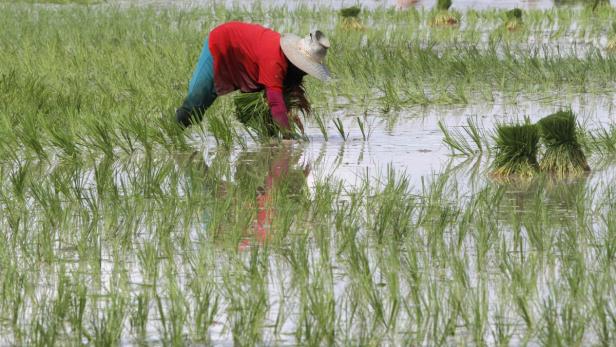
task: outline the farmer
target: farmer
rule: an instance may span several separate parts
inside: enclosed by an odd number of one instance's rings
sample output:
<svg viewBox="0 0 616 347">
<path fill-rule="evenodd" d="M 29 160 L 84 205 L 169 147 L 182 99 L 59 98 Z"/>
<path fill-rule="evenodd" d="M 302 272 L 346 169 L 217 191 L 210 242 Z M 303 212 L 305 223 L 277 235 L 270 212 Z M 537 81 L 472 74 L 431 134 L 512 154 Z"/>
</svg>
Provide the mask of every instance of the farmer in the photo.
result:
<svg viewBox="0 0 616 347">
<path fill-rule="evenodd" d="M 228 22 L 213 29 L 205 40 L 199 60 L 189 85 L 188 95 L 180 108 L 176 110 L 176 119 L 184 128 L 196 121 L 201 121 L 204 112 L 214 101 L 216 97 L 237 90 L 244 92 L 255 92 L 265 89 L 266 97 L 272 119 L 283 134 L 288 134 L 291 129 L 288 118 L 292 118 L 299 128 L 303 131 L 303 126 L 299 118 L 289 115 L 282 92 L 289 90 L 300 90 L 303 96 L 303 76 L 308 74 L 326 82 L 330 77 L 328 69 L 324 66 L 323 61 L 330 43 L 323 33 L 317 30 L 302 38 L 292 34 L 283 35 L 259 25 L 239 22 Z"/>
</svg>

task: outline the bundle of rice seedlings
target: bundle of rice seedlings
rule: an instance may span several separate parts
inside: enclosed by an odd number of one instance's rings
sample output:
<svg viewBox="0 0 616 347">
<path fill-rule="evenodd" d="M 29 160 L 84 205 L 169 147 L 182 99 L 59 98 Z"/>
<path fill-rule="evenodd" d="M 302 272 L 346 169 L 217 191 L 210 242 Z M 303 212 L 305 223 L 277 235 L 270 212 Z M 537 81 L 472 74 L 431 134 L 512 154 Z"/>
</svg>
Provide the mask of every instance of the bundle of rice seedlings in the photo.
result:
<svg viewBox="0 0 616 347">
<path fill-rule="evenodd" d="M 252 93 L 239 93 L 234 97 L 235 111 L 236 116 L 241 123 L 254 130 L 259 137 L 273 137 L 278 136 L 280 130 L 274 123 L 271 116 L 269 106 L 265 96 L 265 92 L 256 92 Z M 301 113 L 305 116 L 311 112 L 309 103 L 301 89 L 295 89 L 293 90 L 285 90 L 284 94 L 285 102 L 289 111 L 293 114 Z M 300 137 L 294 127 L 294 120 L 290 119 L 289 122 L 292 126 L 292 130 L 291 134 L 287 134 L 294 138 Z"/>
<path fill-rule="evenodd" d="M 610 33 L 610 34 L 606 48 L 609 51 L 616 51 L 616 22 L 613 22 L 612 25 L 612 29 Z"/>
<path fill-rule="evenodd" d="M 436 6 L 438 10 L 443 11 L 448 11 L 452 4 L 452 0 L 438 0 Z"/>
<path fill-rule="evenodd" d="M 521 20 L 522 18 L 523 13 L 521 9 L 517 8 L 514 8 L 514 9 L 507 11 L 506 14 L 507 19 L 516 19 Z"/>
<path fill-rule="evenodd" d="M 348 29 L 357 30 L 361 30 L 365 29 L 365 28 L 358 18 L 360 11 L 361 13 L 361 8 L 357 6 L 351 6 L 353 7 L 343 8 L 339 11 L 342 18 L 342 24 L 343 28 Z"/>
<path fill-rule="evenodd" d="M 432 18 L 429 24 L 432 26 L 442 27 L 446 27 L 457 26 L 459 22 L 458 18 L 449 12 L 449 7 L 450 8 L 452 4 L 452 0 L 438 0 L 436 6 L 438 11 L 434 18 Z"/>
<path fill-rule="evenodd" d="M 510 32 L 519 31 L 522 27 L 522 14 L 523 14 L 522 10 L 518 8 L 514 8 L 506 13 L 507 20 L 505 24 L 506 29 Z"/>
<path fill-rule="evenodd" d="M 542 171 L 552 173 L 560 177 L 571 175 L 578 175 L 591 170 L 589 166 L 580 144 L 577 139 L 576 130 L 576 118 L 571 110 L 562 110 L 539 120 L 538 124 L 541 136 L 545 145 L 546 149 L 539 166 Z"/>
<path fill-rule="evenodd" d="M 540 135 L 538 128 L 527 120 L 524 124 L 512 125 L 498 125 L 495 137 L 495 159 L 492 174 L 497 177 L 508 177 L 512 176 L 523 177 L 532 177 L 536 172 L 538 167 L 537 156 Z"/>
<path fill-rule="evenodd" d="M 263 92 L 256 92 L 254 93 L 239 93 L 234 97 L 235 113 L 238 120 L 243 124 L 255 130 L 259 136 L 264 137 L 276 136 L 276 130 L 270 115 L 269 107 L 266 100 Z"/>
</svg>

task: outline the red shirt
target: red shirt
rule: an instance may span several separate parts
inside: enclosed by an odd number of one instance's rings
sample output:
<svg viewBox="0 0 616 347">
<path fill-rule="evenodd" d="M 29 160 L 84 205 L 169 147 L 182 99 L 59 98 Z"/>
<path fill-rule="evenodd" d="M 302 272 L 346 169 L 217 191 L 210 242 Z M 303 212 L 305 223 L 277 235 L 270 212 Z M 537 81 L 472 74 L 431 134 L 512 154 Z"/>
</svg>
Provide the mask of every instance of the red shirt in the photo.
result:
<svg viewBox="0 0 616 347">
<path fill-rule="evenodd" d="M 290 128 L 287 116 L 287 110 L 282 93 L 283 81 L 287 71 L 287 60 L 280 46 L 280 34 L 274 31 L 259 25 L 239 22 L 228 22 L 217 27 L 212 30 L 209 37 L 209 48 L 214 60 L 214 81 L 217 95 L 223 95 L 239 89 L 244 92 L 255 92 L 265 88 L 268 102 L 273 120 L 280 126 L 286 129 Z"/>
<path fill-rule="evenodd" d="M 257 24 L 252 24 L 237 22 L 230 22 L 221 25 L 212 30 L 209 37 L 209 46 L 214 62 L 214 76 L 217 95 L 223 95 L 239 89 L 244 92 L 255 92 L 265 88 L 282 91 L 283 82 L 287 69 L 287 63 L 286 58 L 280 47 L 280 34 Z"/>
</svg>

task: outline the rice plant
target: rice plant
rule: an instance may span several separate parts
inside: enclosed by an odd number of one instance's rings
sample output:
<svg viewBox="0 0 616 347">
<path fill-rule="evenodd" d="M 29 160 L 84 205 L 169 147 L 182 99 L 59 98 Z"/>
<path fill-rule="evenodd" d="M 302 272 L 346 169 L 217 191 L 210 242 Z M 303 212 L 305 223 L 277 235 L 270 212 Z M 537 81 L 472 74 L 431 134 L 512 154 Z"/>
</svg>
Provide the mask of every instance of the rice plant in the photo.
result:
<svg viewBox="0 0 616 347">
<path fill-rule="evenodd" d="M 394 159 L 385 173 L 371 163 L 405 141 L 422 144 L 427 138 L 398 136 L 395 119 L 422 118 L 433 105 L 494 103 L 507 109 L 516 98 L 533 95 L 532 107 L 551 107 L 577 93 L 612 96 L 616 77 L 613 59 L 600 54 L 537 53 L 533 47 L 515 45 L 535 35 L 529 29 L 493 42 L 482 34 L 503 24 L 503 10 L 467 10 L 462 30 L 436 30 L 428 26 L 434 12 L 414 9 L 400 13 L 386 8 L 362 9 L 361 18 L 373 27 L 357 36 L 342 29 L 338 9 L 301 4 L 296 8 L 197 6 L 187 11 L 169 5 L 120 7 L 103 3 L 94 8 L 71 5 L 37 6 L 0 0 L 0 297 L 0 344 L 7 345 L 326 345 L 616 345 L 616 297 L 614 293 L 616 198 L 612 159 L 616 146 L 616 128 L 592 129 L 582 141 L 585 152 L 606 159 L 606 169 L 592 167 L 598 174 L 564 180 L 539 176 L 522 185 L 489 181 L 454 168 L 441 150 L 430 159 L 446 165 L 427 175 L 413 151 Z M 343 139 L 352 140 L 337 115 L 397 108 L 396 114 L 346 118 L 345 127 L 356 123 L 366 142 L 301 144 L 273 141 L 237 146 L 246 137 L 235 120 L 233 96 L 221 98 L 205 113 L 203 123 L 184 131 L 176 127 L 173 110 L 181 102 L 203 38 L 213 25 L 229 18 L 268 22 L 272 28 L 307 32 L 312 26 L 331 28 L 332 46 L 328 63 L 338 80 L 331 85 L 306 79 L 307 91 L 322 114 L 306 122 L 307 133 L 328 135 L 326 124 L 333 119 Z M 543 43 L 554 48 L 561 30 L 595 40 L 615 15 L 614 10 L 603 6 L 600 12 L 565 8 L 525 11 L 525 25 L 551 37 Z M 488 151 L 481 124 L 474 122 L 449 130 L 451 147 L 463 135 L 468 154 Z M 434 135 L 437 121 L 431 116 L 416 123 Z M 409 174 L 397 165 L 409 162 Z"/>
<path fill-rule="evenodd" d="M 429 25 L 436 27 L 453 27 L 459 24 L 460 15 L 458 13 L 449 11 L 452 4 L 452 0 L 438 0 L 436 6 L 437 12 L 431 20 Z"/>
<path fill-rule="evenodd" d="M 527 119 L 524 124 L 506 125 L 502 124 L 497 126 L 496 132 L 494 136 L 495 148 L 495 152 L 492 173 L 494 177 L 516 177 L 527 178 L 535 175 L 538 168 L 537 156 L 538 152 L 540 135 L 537 126 L 532 124 Z"/>
<path fill-rule="evenodd" d="M 506 16 L 507 20 L 505 23 L 505 26 L 508 31 L 511 32 L 519 31 L 522 27 L 523 26 L 522 17 L 523 13 L 521 9 L 517 8 L 515 8 L 511 10 L 506 12 Z"/>
<path fill-rule="evenodd" d="M 234 97 L 235 115 L 240 122 L 250 128 L 256 131 L 259 136 L 263 138 L 274 137 L 279 135 L 281 130 L 273 121 L 270 114 L 270 110 L 265 97 L 264 92 L 256 92 L 254 93 L 239 93 Z M 305 115 L 310 114 L 310 107 L 306 99 L 302 95 L 291 93 L 285 93 L 285 102 L 290 112 L 297 114 L 294 116 L 298 118 L 297 111 Z M 296 130 L 294 118 L 289 120 L 292 130 L 281 135 L 284 137 L 301 138 L 301 134 Z"/>
<path fill-rule="evenodd" d="M 365 28 L 359 19 L 359 15 L 361 11 L 361 8 L 357 6 L 351 6 L 353 7 L 343 8 L 338 12 L 342 18 L 342 28 L 349 30 L 364 30 Z"/>
<path fill-rule="evenodd" d="M 337 119 L 333 120 L 335 126 L 343 140 L 345 141 L 348 139 L 349 133 L 345 131 L 343 122 L 339 119 L 341 118 L 335 118 Z"/>
<path fill-rule="evenodd" d="M 546 148 L 539 164 L 541 170 L 561 177 L 569 175 L 578 175 L 590 170 L 586 157 L 582 150 L 581 146 L 577 139 L 577 127 L 576 118 L 571 110 L 562 110 L 543 118 L 537 123 L 540 130 L 541 137 Z"/>
<path fill-rule="evenodd" d="M 616 21 L 612 23 L 610 33 L 609 31 L 608 37 L 608 41 L 606 47 L 607 50 L 612 52 L 616 50 Z"/>
<path fill-rule="evenodd" d="M 443 135 L 443 141 L 450 149 L 453 155 L 458 155 L 471 156 L 482 153 L 484 151 L 489 151 L 489 146 L 487 143 L 486 135 L 479 127 L 476 119 L 471 118 L 467 118 L 467 125 L 462 127 L 462 132 L 458 129 L 450 130 L 443 122 L 439 122 L 438 125 Z"/>
<path fill-rule="evenodd" d="M 436 8 L 441 11 L 448 11 L 452 4 L 452 0 L 437 0 Z"/>
</svg>

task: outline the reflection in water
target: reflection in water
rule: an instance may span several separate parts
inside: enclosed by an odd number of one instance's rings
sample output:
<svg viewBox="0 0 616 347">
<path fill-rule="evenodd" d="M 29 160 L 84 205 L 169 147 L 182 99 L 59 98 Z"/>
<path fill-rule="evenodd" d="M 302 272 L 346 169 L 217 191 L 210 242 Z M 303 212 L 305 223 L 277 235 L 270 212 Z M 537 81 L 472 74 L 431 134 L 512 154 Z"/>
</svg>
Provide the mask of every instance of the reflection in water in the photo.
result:
<svg viewBox="0 0 616 347">
<path fill-rule="evenodd" d="M 299 165 L 299 160 L 302 156 L 303 151 L 301 146 L 295 148 L 289 144 L 283 144 L 278 146 L 257 148 L 257 151 L 246 151 L 241 153 L 236 162 L 237 167 L 235 175 L 236 181 L 242 190 L 250 194 L 255 193 L 256 209 L 256 218 L 253 225 L 255 239 L 260 243 L 264 243 L 269 237 L 269 231 L 276 215 L 277 205 L 292 209 L 294 204 L 300 203 L 307 197 L 307 187 L 306 178 L 310 171 L 310 165 Z M 250 245 L 250 238 L 243 238 L 240 247 L 244 248 Z"/>
<path fill-rule="evenodd" d="M 231 225 L 243 225 L 242 235 L 239 235 L 240 250 L 250 246 L 252 239 L 263 245 L 270 237 L 269 232 L 278 214 L 292 211 L 297 204 L 306 203 L 308 195 L 307 177 L 310 172 L 310 166 L 298 163 L 303 154 L 303 146 L 295 146 L 287 144 L 262 146 L 242 151 L 236 155 L 227 151 L 217 151 L 216 155 L 208 161 L 198 155 L 190 155 L 187 161 L 181 159 L 180 164 L 185 165 L 187 180 L 191 182 L 191 190 L 200 187 L 212 198 L 222 202 L 226 198 L 232 198 L 233 206 L 218 206 L 221 204 L 213 204 L 202 212 L 203 228 L 214 236 L 220 232 L 228 232 Z"/>
<path fill-rule="evenodd" d="M 540 176 L 530 180 L 514 181 L 497 183 L 498 188 L 503 190 L 504 205 L 503 214 L 498 217 L 503 221 L 510 220 L 513 213 L 520 220 L 530 223 L 538 223 L 540 219 L 549 224 L 561 224 L 565 225 L 567 221 L 571 222 L 577 218 L 576 213 L 578 204 L 590 198 L 587 194 L 593 194 L 586 189 L 589 175 L 567 179 L 559 179 L 549 176 Z"/>
</svg>

